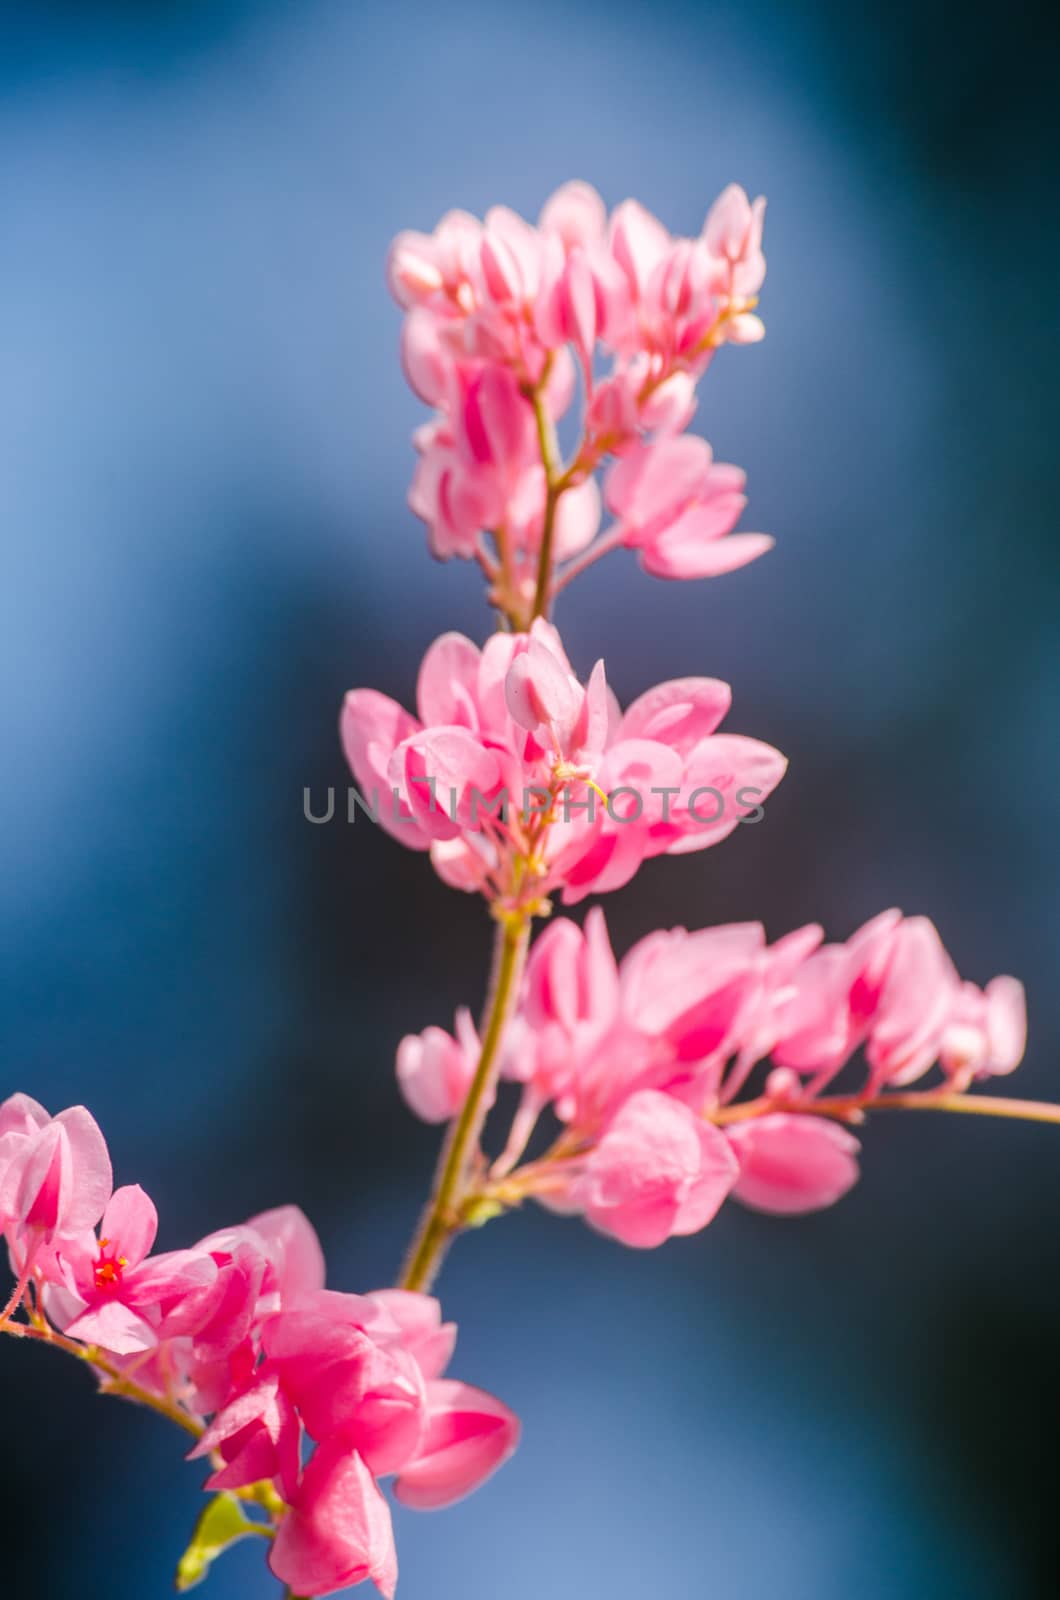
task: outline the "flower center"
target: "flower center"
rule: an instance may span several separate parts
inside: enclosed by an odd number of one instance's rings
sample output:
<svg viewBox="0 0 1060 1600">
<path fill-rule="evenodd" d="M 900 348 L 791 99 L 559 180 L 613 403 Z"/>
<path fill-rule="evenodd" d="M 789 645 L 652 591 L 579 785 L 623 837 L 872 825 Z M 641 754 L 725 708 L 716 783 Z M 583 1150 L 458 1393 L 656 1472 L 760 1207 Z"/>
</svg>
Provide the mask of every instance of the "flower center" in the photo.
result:
<svg viewBox="0 0 1060 1600">
<path fill-rule="evenodd" d="M 99 1244 L 100 1248 L 99 1255 L 94 1268 L 94 1279 L 96 1290 L 103 1293 L 116 1291 L 121 1286 L 123 1270 L 128 1263 L 126 1257 L 112 1254 L 108 1256 L 106 1252 L 111 1243 L 110 1239 L 100 1239 Z"/>
</svg>

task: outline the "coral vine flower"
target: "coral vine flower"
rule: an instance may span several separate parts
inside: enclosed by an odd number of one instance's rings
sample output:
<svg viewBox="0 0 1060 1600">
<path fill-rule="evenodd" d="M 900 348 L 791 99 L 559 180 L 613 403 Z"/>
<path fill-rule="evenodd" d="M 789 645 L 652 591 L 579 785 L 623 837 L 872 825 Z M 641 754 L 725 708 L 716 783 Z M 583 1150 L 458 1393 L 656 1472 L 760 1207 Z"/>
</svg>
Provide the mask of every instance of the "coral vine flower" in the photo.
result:
<svg viewBox="0 0 1060 1600">
<path fill-rule="evenodd" d="M 768 946 L 760 924 L 736 924 L 689 933 L 682 929 L 648 935 L 616 963 L 601 910 L 592 910 L 583 930 L 562 918 L 551 924 L 532 948 L 500 1070 L 524 1089 L 507 1148 L 492 1169 L 499 1194 L 532 1195 L 554 1210 L 582 1213 L 593 1226 L 638 1248 L 705 1227 L 728 1194 L 758 1209 L 793 1215 L 832 1204 L 856 1182 L 859 1143 L 845 1128 L 817 1113 L 819 1096 L 858 1047 L 865 1046 L 868 1074 L 863 1098 L 905 1085 L 937 1061 L 950 1085 L 964 1089 L 973 1077 L 1011 1071 L 1022 1055 L 1027 1027 L 1022 986 L 1014 978 L 996 978 L 983 990 L 961 983 L 932 923 L 891 910 L 873 919 L 842 945 L 820 945 L 821 928 L 811 924 Z M 531 1165 L 526 1180 L 515 1166 L 543 1109 L 549 1105 L 566 1128 L 551 1159 Z M 755 1064 L 771 1056 L 776 1065 L 749 1117 L 738 1099 Z"/>
<path fill-rule="evenodd" d="M 403 1503 L 417 1510 L 441 1509 L 471 1493 L 506 1460 L 519 1444 L 519 1421 L 507 1407 L 485 1392 L 454 1380 L 440 1379 L 428 1383 L 426 1428 L 415 1457 L 402 1468 L 394 1483 L 394 1495 Z"/>
<path fill-rule="evenodd" d="M 471 1084 L 480 1050 L 479 1040 L 469 1010 L 461 1007 L 456 1016 L 454 1038 L 439 1027 L 429 1026 L 422 1034 L 405 1036 L 398 1047 L 397 1072 L 399 1085 L 408 1104 L 423 1121 L 436 1123 L 447 1121 L 459 1111 Z"/>
<path fill-rule="evenodd" d="M 391 291 L 405 311 L 401 355 L 409 383 L 437 414 L 414 438 L 419 457 L 409 498 L 410 508 L 427 523 L 432 554 L 478 560 L 492 580 L 491 597 L 500 608 L 524 621 L 531 612 L 551 464 L 541 445 L 542 420 L 550 426 L 566 413 L 574 394 L 572 351 L 581 369 L 586 397 L 583 436 L 556 495 L 553 559 L 564 563 L 584 551 L 586 563 L 619 543 L 639 549 L 644 569 L 668 579 L 713 576 L 752 560 L 772 545 L 762 534 L 729 536 L 743 505 L 743 474 L 733 467 L 712 467 L 704 441 L 677 438 L 694 415 L 696 385 L 721 343 L 752 343 L 765 332 L 753 311 L 766 268 L 760 245 L 765 203 L 730 185 L 711 210 L 698 239 L 676 239 L 636 201 L 626 200 L 608 218 L 603 202 L 590 186 L 575 181 L 547 200 L 536 228 L 505 207 L 494 207 L 481 222 L 463 213 L 447 213 L 432 235 L 404 232 L 393 242 L 387 267 Z M 685 458 L 694 465 L 694 484 L 665 521 L 662 503 L 647 524 L 625 507 L 639 481 L 639 498 L 669 499 L 665 487 Z M 609 502 L 619 520 L 593 545 L 601 509 L 591 474 L 610 454 L 621 457 L 610 480 Z M 610 357 L 610 369 L 600 372 L 599 352 Z"/>
<path fill-rule="evenodd" d="M 480 1390 L 443 1376 L 455 1346 L 456 1328 L 443 1320 L 437 1300 L 401 1289 L 359 1296 L 326 1291 L 324 1256 L 312 1227 L 297 1206 L 283 1206 L 211 1235 L 192 1249 L 151 1256 L 159 1219 L 153 1202 L 137 1184 L 110 1191 L 111 1167 L 102 1135 L 83 1107 L 52 1116 L 28 1096 L 14 1095 L 0 1105 L 0 1202 L 18 1282 L 10 1310 L 17 1308 L 33 1278 L 32 1323 L 19 1325 L 23 1336 L 57 1337 L 43 1317 L 98 1368 L 105 1383 L 181 1418 L 200 1435 L 189 1456 L 214 1464 L 204 1486 L 209 1491 L 251 1490 L 274 1518 L 271 1568 L 295 1593 L 314 1597 L 370 1577 L 386 1597 L 392 1595 L 397 1572 L 390 1516 L 377 1479 L 396 1472 L 395 1492 L 406 1504 L 423 1509 L 446 1505 L 477 1487 L 508 1458 L 518 1442 L 519 1420 L 502 1403 Z M 305 1436 L 316 1445 L 303 1462 Z"/>
<path fill-rule="evenodd" d="M 84 1107 L 74 1107 L 51 1119 L 29 1097 L 17 1096 L 7 1102 L 8 1120 L 21 1125 L 10 1128 L 5 1138 L 8 1143 L 7 1167 L 0 1184 L 0 1210 L 8 1212 L 27 1251 L 35 1250 L 62 1235 L 73 1234 L 96 1225 L 111 1193 L 112 1175 L 106 1144 L 96 1123 Z"/>
<path fill-rule="evenodd" d="M 713 576 L 747 564 L 772 548 L 775 541 L 768 535 L 731 533 L 746 503 L 744 473 L 739 468 L 713 463 L 711 448 L 704 440 L 686 436 L 663 440 L 651 446 L 634 445 L 609 472 L 605 488 L 606 505 L 620 519 L 613 537 L 639 552 L 643 569 L 661 578 L 689 578 Z"/>
<path fill-rule="evenodd" d="M 297 1497 L 301 1447 L 301 1429 L 297 1411 L 276 1373 L 270 1373 L 237 1396 L 215 1417 L 187 1458 L 194 1459 L 218 1452 L 225 1463 L 208 1477 L 203 1488 L 215 1490 L 233 1489 L 275 1478 L 279 1492 L 289 1504 Z"/>
<path fill-rule="evenodd" d="M 624 885 L 650 856 L 703 849 L 723 839 L 771 793 L 787 766 L 779 751 L 752 739 L 715 732 L 730 704 L 729 686 L 712 679 L 686 679 L 660 685 L 620 713 L 607 687 L 602 663 L 597 664 L 585 689 L 575 678 L 555 628 L 538 618 L 528 635 L 495 634 L 481 650 L 460 635 L 443 635 L 426 654 L 418 680 L 419 721 L 373 690 L 353 690 L 346 696 L 341 725 L 345 751 L 364 800 L 388 831 L 411 848 L 430 848 L 436 870 L 450 883 L 511 905 L 527 903 L 559 889 L 567 903 Z"/>
<path fill-rule="evenodd" d="M 643 1248 L 656 1247 L 670 1237 L 696 1233 L 712 1220 L 737 1179 L 738 1163 L 725 1135 L 674 1098 L 647 1088 L 631 1095 L 623 1102 L 595 1144 L 584 1166 L 573 1180 L 563 1204 L 584 1213 L 591 1225 L 628 1245 Z"/>
<path fill-rule="evenodd" d="M 269 1566 L 293 1596 L 320 1596 L 369 1579 L 391 1600 L 398 1573 L 385 1477 L 398 1501 L 420 1511 L 447 1506 L 481 1485 L 518 1446 L 519 1418 L 494 1396 L 446 1375 L 457 1334 L 426 1289 L 452 1236 L 530 1198 L 639 1250 L 705 1229 L 730 1195 L 759 1211 L 794 1216 L 832 1205 L 857 1182 L 860 1142 L 849 1129 L 883 1106 L 973 1109 L 962 1097 L 975 1081 L 1015 1070 L 1026 1046 L 1026 999 L 1016 978 L 963 982 L 931 921 L 889 909 L 837 944 L 811 924 L 770 945 L 760 923 L 654 931 L 616 961 L 602 911 L 554 921 L 529 949 L 532 918 L 628 883 L 647 858 L 703 850 L 759 816 L 787 764 L 773 747 L 719 730 L 732 702 L 728 684 L 699 676 L 659 684 L 621 711 L 599 660 L 583 684 L 547 616 L 556 594 L 611 548 L 634 549 L 644 570 L 665 580 L 716 576 L 756 560 L 773 540 L 735 530 L 745 506 L 745 475 L 688 434 L 700 382 L 719 347 L 759 341 L 765 202 L 730 184 L 710 209 L 698 237 L 678 238 L 634 199 L 609 213 L 595 189 L 575 181 L 550 196 L 535 226 L 507 208 L 446 214 L 432 234 L 402 232 L 388 256 L 389 287 L 405 313 L 400 347 L 407 381 L 435 414 L 414 436 L 418 459 L 409 495 L 436 557 L 477 560 L 502 627 L 481 649 L 455 632 L 436 639 L 419 668 L 416 716 L 370 688 L 347 695 L 340 726 L 360 805 L 407 847 L 427 851 L 444 881 L 485 896 L 498 923 L 494 974 L 481 1036 L 464 1008 L 451 1035 L 434 1026 L 400 1041 L 396 1075 L 409 1106 L 428 1122 L 454 1121 L 398 1288 L 357 1295 L 328 1290 L 321 1242 L 298 1207 L 281 1205 L 180 1250 L 152 1257 L 158 1214 L 139 1185 L 114 1188 L 104 1136 L 83 1106 L 53 1116 L 22 1093 L 0 1103 L 0 1225 L 16 1280 L 0 1330 L 73 1352 L 95 1369 L 103 1390 L 144 1402 L 195 1436 L 189 1459 L 209 1459 L 211 1501 L 178 1568 L 178 1588 L 198 1580 L 224 1544 L 251 1532 L 269 1538 Z M 502 1153 L 489 1166 L 480 1136 L 500 1078 L 519 1085 L 519 1103 Z M 579 394 L 584 404 L 572 454 L 563 461 L 556 429 Z M 863 1051 L 862 1087 L 836 1094 L 833 1081 Z M 559 1126 L 551 1145 L 524 1160 L 545 1113 Z M 980 1099 L 974 1109 L 1013 1114 L 1018 1102 Z M 1029 1105 L 1023 1114 L 1060 1122 L 1060 1108 Z M 937 1068 L 931 1087 L 907 1090 Z"/>
<path fill-rule="evenodd" d="M 119 1355 L 129 1355 L 156 1347 L 162 1306 L 178 1302 L 216 1279 L 216 1267 L 207 1253 L 190 1249 L 149 1257 L 157 1230 L 157 1209 L 138 1184 L 116 1189 L 103 1215 L 99 1237 L 60 1245 L 61 1285 L 53 1289 L 49 1308 L 66 1334 Z"/>
<path fill-rule="evenodd" d="M 397 1580 L 397 1561 L 389 1509 L 374 1477 L 362 1458 L 339 1439 L 320 1445 L 308 1463 L 292 1499 L 291 1508 L 281 1522 L 269 1555 L 269 1567 L 294 1595 L 318 1597 L 371 1578 L 386 1600 L 392 1600 Z"/>
<path fill-rule="evenodd" d="M 752 1208 L 780 1215 L 796 1215 L 831 1206 L 857 1182 L 859 1141 L 844 1128 L 819 1117 L 779 1113 L 735 1124 L 726 1133 L 739 1167 L 733 1196 Z"/>
</svg>

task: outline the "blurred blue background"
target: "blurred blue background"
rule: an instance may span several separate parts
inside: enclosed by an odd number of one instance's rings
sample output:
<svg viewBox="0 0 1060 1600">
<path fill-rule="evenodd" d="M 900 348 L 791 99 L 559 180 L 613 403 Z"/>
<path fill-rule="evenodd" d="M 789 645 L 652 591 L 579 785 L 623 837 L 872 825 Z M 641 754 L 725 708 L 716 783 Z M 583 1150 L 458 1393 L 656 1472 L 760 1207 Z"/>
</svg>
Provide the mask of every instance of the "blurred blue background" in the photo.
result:
<svg viewBox="0 0 1060 1600">
<path fill-rule="evenodd" d="M 694 425 L 750 474 L 749 526 L 776 534 L 775 554 L 717 583 L 662 586 L 617 556 L 567 598 L 559 620 L 580 668 L 602 655 L 622 700 L 662 677 L 707 671 L 735 684 L 733 728 L 779 743 L 792 762 L 766 823 L 703 855 L 654 863 L 606 906 L 619 952 L 653 926 L 762 916 L 772 936 L 818 917 L 840 938 L 885 904 L 930 913 L 966 976 L 1018 972 L 1028 983 L 1033 1033 L 1019 1093 L 1059 1098 L 1060 682 L 1055 25 L 1044 8 L 748 0 L 738 5 L 484 5 L 81 3 L 5 10 L 0 55 L 0 487 L 3 527 L 3 1078 L 56 1108 L 83 1099 L 108 1131 L 120 1181 L 142 1181 L 159 1203 L 167 1248 L 281 1200 L 301 1203 L 320 1227 L 335 1287 L 368 1288 L 391 1280 L 431 1172 L 436 1137 L 402 1109 L 390 1065 L 397 1037 L 480 1001 L 490 932 L 483 911 L 373 829 L 305 824 L 301 788 L 347 782 L 334 727 L 343 690 L 367 682 L 409 700 L 421 651 L 443 627 L 487 630 L 477 573 L 428 561 L 422 529 L 403 505 L 421 407 L 403 384 L 381 262 L 396 230 L 503 201 L 530 215 L 565 177 L 590 178 L 612 205 L 630 193 L 687 233 L 729 179 L 769 195 L 765 345 L 720 356 Z M 520 1454 L 478 1497 L 441 1517 L 397 1516 L 404 1600 L 689 1597 L 813 1600 L 933 1595 L 1012 1600 L 1056 1593 L 1060 1150 L 1047 1128 L 890 1118 L 869 1129 L 862 1183 L 839 1208 L 798 1223 L 728 1209 L 700 1237 L 640 1256 L 553 1218 L 519 1215 L 457 1246 L 442 1287 L 462 1331 L 454 1371 L 503 1395 L 526 1419 Z M 98 1402 L 73 1362 L 3 1347 L 5 1574 L 12 1595 L 161 1600 L 199 1502 L 200 1470 L 180 1465 L 180 1442 L 147 1413 Z M 240 1547 L 209 1580 L 215 1600 L 275 1594 L 256 1548 Z"/>
</svg>

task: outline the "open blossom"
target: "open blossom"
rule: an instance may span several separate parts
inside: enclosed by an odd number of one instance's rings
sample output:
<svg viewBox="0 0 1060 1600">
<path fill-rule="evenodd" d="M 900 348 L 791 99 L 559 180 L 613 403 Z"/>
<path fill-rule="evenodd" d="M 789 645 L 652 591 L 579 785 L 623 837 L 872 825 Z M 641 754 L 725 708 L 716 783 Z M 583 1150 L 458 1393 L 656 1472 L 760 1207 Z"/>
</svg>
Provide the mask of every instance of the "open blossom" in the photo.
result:
<svg viewBox="0 0 1060 1600">
<path fill-rule="evenodd" d="M 731 534 L 746 502 L 744 473 L 738 468 L 713 462 L 709 444 L 693 436 L 683 436 L 647 446 L 635 445 L 626 452 L 608 474 L 605 490 L 606 505 L 619 519 L 616 532 L 625 546 L 638 550 L 644 570 L 663 578 L 709 577 L 744 565 L 772 548 L 774 540 L 765 534 Z"/>
<path fill-rule="evenodd" d="M 408 500 L 428 526 L 431 551 L 439 558 L 479 559 L 493 580 L 493 597 L 502 608 L 525 617 L 533 597 L 546 511 L 547 477 L 540 439 L 542 416 L 552 425 L 567 412 L 574 395 L 574 356 L 586 390 L 583 434 L 556 501 L 552 559 L 562 564 L 591 547 L 600 523 L 600 499 L 591 475 L 608 455 L 620 457 L 610 481 L 609 504 L 619 518 L 590 556 L 621 543 L 639 549 L 645 570 L 669 579 L 713 576 L 744 564 L 771 547 L 771 540 L 755 533 L 727 538 L 743 506 L 743 474 L 733 467 L 710 468 L 710 449 L 701 440 L 677 440 L 695 412 L 697 383 L 721 343 L 752 343 L 765 331 L 752 310 L 766 270 L 761 244 L 764 205 L 733 184 L 718 198 L 696 239 L 675 238 L 642 205 L 627 199 L 609 217 L 592 187 L 575 181 L 549 198 L 535 227 L 505 207 L 494 207 L 481 222 L 463 212 L 447 213 L 432 235 L 405 231 L 392 244 L 388 266 L 390 288 L 405 312 L 401 357 L 411 387 L 437 414 L 414 438 L 419 458 Z M 665 483 L 677 473 L 682 443 L 697 457 L 695 480 L 663 526 L 664 504 L 640 521 L 623 507 L 638 480 L 637 498 L 667 501 Z M 601 371 L 598 352 L 611 358 Z"/>
<path fill-rule="evenodd" d="M 48 1312 L 66 1334 L 119 1355 L 128 1355 L 157 1346 L 164 1307 L 180 1303 L 187 1295 L 215 1281 L 215 1264 L 204 1251 L 186 1250 L 150 1257 L 157 1229 L 157 1213 L 151 1200 L 137 1184 L 115 1190 L 104 1213 L 97 1240 L 95 1234 L 62 1242 L 57 1253 L 61 1279 L 49 1289 Z"/>
<path fill-rule="evenodd" d="M 139 1393 L 176 1407 L 201 1434 L 190 1455 L 213 1463 L 204 1485 L 209 1492 L 271 1486 L 278 1507 L 269 1564 L 292 1592 L 313 1597 L 368 1578 L 389 1598 L 398 1574 L 389 1512 L 378 1479 L 394 1475 L 397 1498 L 420 1510 L 448 1505 L 476 1488 L 511 1455 L 519 1439 L 519 1420 L 496 1398 L 445 1375 L 457 1334 L 428 1295 L 393 1289 L 361 1296 L 326 1291 L 324 1257 L 315 1232 L 298 1207 L 282 1206 L 209 1236 L 190 1249 L 152 1256 L 158 1218 L 154 1205 L 139 1185 L 110 1190 L 110 1164 L 102 1134 L 82 1107 L 53 1118 L 28 1096 L 14 1095 L 0 1105 L 0 1181 L 4 1231 L 17 1275 L 28 1267 L 39 1309 L 68 1342 L 80 1343 L 93 1363 L 104 1353 L 104 1379 L 123 1378 Z"/>
<path fill-rule="evenodd" d="M 754 739 L 716 732 L 730 705 L 730 688 L 717 680 L 692 678 L 662 684 L 619 711 L 599 662 L 585 687 L 575 678 L 555 628 L 538 618 L 528 635 L 495 634 L 481 650 L 461 635 L 446 634 L 429 649 L 418 676 L 418 719 L 375 690 L 356 690 L 347 695 L 342 716 L 342 740 L 363 799 L 393 835 L 411 848 L 430 849 L 436 870 L 449 883 L 514 905 L 560 890 L 567 903 L 624 885 L 648 857 L 703 849 L 723 839 L 759 808 L 785 772 L 786 761 L 775 749 Z"/>
</svg>

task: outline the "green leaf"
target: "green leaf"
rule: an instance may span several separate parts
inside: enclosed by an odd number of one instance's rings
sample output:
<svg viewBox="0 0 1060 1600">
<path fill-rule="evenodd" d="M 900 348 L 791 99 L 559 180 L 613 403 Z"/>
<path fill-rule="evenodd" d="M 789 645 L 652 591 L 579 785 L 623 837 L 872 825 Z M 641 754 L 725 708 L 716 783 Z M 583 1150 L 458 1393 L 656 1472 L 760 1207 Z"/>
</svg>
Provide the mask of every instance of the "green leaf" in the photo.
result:
<svg viewBox="0 0 1060 1600">
<path fill-rule="evenodd" d="M 176 1589 L 182 1593 L 203 1581 L 213 1561 L 235 1542 L 249 1535 L 270 1536 L 272 1530 L 262 1523 L 248 1519 L 235 1496 L 222 1492 L 212 1498 L 199 1516 L 191 1539 L 178 1565 L 175 1580 Z"/>
</svg>

